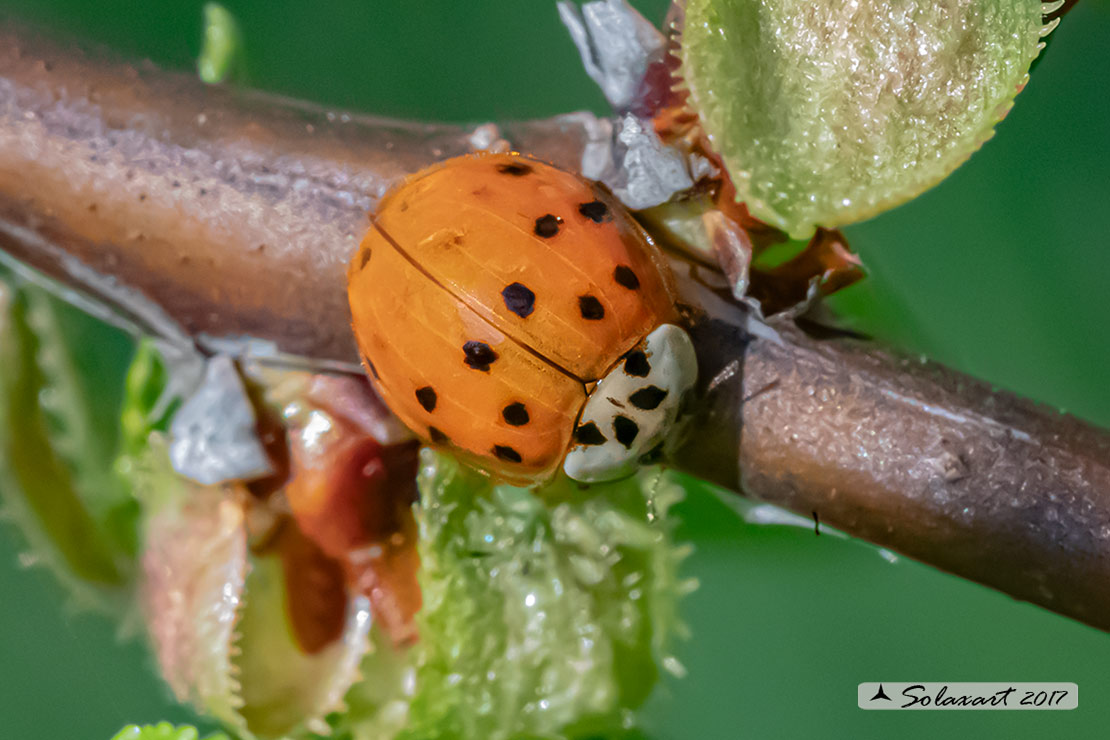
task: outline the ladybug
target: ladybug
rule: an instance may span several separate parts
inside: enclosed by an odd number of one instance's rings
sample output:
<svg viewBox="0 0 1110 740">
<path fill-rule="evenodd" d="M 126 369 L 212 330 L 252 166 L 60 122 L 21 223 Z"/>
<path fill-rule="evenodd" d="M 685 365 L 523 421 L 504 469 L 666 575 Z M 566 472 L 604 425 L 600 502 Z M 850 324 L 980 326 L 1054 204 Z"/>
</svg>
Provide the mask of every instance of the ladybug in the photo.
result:
<svg viewBox="0 0 1110 740">
<path fill-rule="evenodd" d="M 512 483 L 534 483 L 552 476 L 561 465 L 571 478 L 588 483 L 626 476 L 662 442 L 697 374 L 693 346 L 678 322 L 672 277 L 662 252 L 603 186 L 517 153 L 482 153 L 449 159 L 413 175 L 384 197 L 348 270 L 348 293 L 354 332 L 368 373 L 387 404 L 419 436 Z"/>
</svg>

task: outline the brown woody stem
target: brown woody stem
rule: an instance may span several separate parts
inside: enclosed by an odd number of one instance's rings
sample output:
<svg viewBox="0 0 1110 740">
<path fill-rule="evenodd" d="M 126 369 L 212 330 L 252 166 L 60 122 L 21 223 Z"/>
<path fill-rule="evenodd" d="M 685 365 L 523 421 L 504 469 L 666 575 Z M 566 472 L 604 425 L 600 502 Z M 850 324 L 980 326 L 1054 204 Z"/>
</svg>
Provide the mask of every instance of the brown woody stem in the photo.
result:
<svg viewBox="0 0 1110 740">
<path fill-rule="evenodd" d="M 1017 397 L 931 362 L 899 355 L 853 339 L 811 339 L 790 323 L 775 324 L 782 342 L 744 336 L 731 326 L 713 322 L 696 327 L 694 334 L 703 376 L 703 405 L 674 463 L 689 473 L 799 513 L 866 540 L 1105 630 L 1110 630 L 1110 433 Z"/>
<path fill-rule="evenodd" d="M 143 328 L 172 334 L 175 322 L 192 339 L 250 336 L 271 340 L 285 353 L 348 363 L 356 358 L 343 285 L 347 260 L 366 229 L 368 212 L 396 180 L 437 160 L 470 151 L 470 132 L 458 126 L 421 124 L 329 111 L 307 104 L 224 87 L 207 87 L 192 76 L 161 72 L 146 64 L 124 64 L 11 30 L 0 30 L 0 238 L 10 254 L 58 279 L 111 302 Z M 518 148 L 577 169 L 591 116 L 583 115 L 505 126 L 502 131 Z"/>
<path fill-rule="evenodd" d="M 104 59 L 11 30 L 0 32 L 0 246 L 19 260 L 120 310 L 141 328 L 194 341 L 247 336 L 268 340 L 282 351 L 317 361 L 354 362 L 344 287 L 345 265 L 379 196 L 398 178 L 435 160 L 470 150 L 470 130 L 455 126 L 414 124 L 340 113 L 257 94 L 204 86 L 194 78 Z M 1104 629 L 1110 629 L 1110 433 L 1023 401 L 935 364 L 904 359 L 858 340 L 814 340 L 787 323 L 776 325 L 781 341 L 752 337 L 729 325 L 706 321 L 693 331 L 704 368 L 702 403 L 674 463 L 692 474 L 809 516 L 852 534 Z M 577 170 L 594 119 L 586 114 L 500 127 L 514 147 Z"/>
</svg>

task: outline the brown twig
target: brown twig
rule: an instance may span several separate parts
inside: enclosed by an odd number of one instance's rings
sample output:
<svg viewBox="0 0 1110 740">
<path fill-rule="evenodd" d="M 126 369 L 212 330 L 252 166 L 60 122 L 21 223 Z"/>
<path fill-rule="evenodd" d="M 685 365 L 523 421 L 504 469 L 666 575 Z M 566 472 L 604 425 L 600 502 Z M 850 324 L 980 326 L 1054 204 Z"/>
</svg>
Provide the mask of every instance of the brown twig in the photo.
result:
<svg viewBox="0 0 1110 740">
<path fill-rule="evenodd" d="M 170 331 L 174 322 L 192 338 L 252 336 L 273 340 L 284 353 L 341 361 L 355 360 L 343 282 L 347 260 L 366 229 L 368 212 L 393 182 L 435 161 L 471 150 L 470 133 L 456 126 L 418 124 L 325 110 L 315 106 L 222 87 L 206 87 L 191 76 L 161 73 L 148 65 L 121 63 L 24 33 L 0 30 L 0 231 L 8 251 L 23 262 L 112 303 L 146 330 Z M 590 118 L 571 116 L 504 127 L 517 146 L 573 169 L 578 166 Z"/>
<path fill-rule="evenodd" d="M 403 174 L 471 147 L 470 130 L 452 126 L 428 126 L 329 112 L 303 104 L 204 86 L 189 77 L 104 60 L 9 31 L 0 34 L 0 245 L 17 258 L 126 312 L 139 326 L 201 342 L 246 335 L 271 341 L 282 351 L 321 361 L 354 361 L 343 282 L 345 264 L 379 195 Z M 1097 626 L 1110 630 L 1110 434 L 1016 399 L 937 365 L 899 358 L 873 345 L 845 339 L 815 340 L 788 324 L 776 326 L 780 339 L 755 338 L 730 325 L 707 320 L 694 331 L 704 370 L 702 397 L 688 442 L 675 454 L 676 465 L 703 478 L 789 508 L 855 535 Z M 589 115 L 501 127 L 513 146 L 575 169 L 591 132 Z"/>
<path fill-rule="evenodd" d="M 813 340 L 789 323 L 775 325 L 782 341 L 746 337 L 730 326 L 708 322 L 695 332 L 704 386 L 720 379 L 703 397 L 703 407 L 675 461 L 680 468 L 724 486 L 808 516 L 856 536 L 1106 630 L 1110 630 L 1110 433 L 1028 402 L 930 362 L 899 356 L 855 339 Z"/>
</svg>

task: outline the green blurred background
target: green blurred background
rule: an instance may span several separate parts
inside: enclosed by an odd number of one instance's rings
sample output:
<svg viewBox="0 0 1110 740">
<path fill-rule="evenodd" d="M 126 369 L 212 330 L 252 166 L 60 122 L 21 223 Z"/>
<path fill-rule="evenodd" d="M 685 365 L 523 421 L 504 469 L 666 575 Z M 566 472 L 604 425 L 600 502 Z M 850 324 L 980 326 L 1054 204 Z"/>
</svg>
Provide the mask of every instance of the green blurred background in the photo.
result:
<svg viewBox="0 0 1110 740">
<path fill-rule="evenodd" d="M 699 487 L 691 486 L 680 533 L 697 546 L 687 571 L 703 583 L 684 608 L 695 636 L 678 650 L 689 676 L 665 681 L 642 715 L 650 738 L 765 738 L 1106 737 L 1110 726 L 1110 636 L 911 562 L 888 563 L 873 547 L 808 531 L 744 525 Z M 1003 386 L 1110 427 L 1110 61 L 1110 4 L 1085 0 L 1065 19 L 997 137 L 943 185 L 893 212 L 846 230 L 872 276 L 835 300 L 850 323 L 896 345 L 925 354 Z M 250 85 L 326 104 L 394 116 L 459 121 L 543 116 L 584 108 L 604 112 L 604 101 L 586 75 L 550 1 L 326 0 L 317 3 L 235 0 L 226 3 L 244 29 Z M 17 740 L 106 739 L 125 722 L 185 721 L 189 713 L 173 705 L 140 644 L 116 642 L 114 624 L 67 609 L 60 587 L 41 571 L 18 567 L 22 544 L 7 526 L 0 531 L 0 736 Z M 200 46 L 201 0 L 0 0 L 0 10 L 178 69 L 190 69 Z M 855 707 L 856 683 L 875 680 L 1070 681 L 1080 684 L 1079 709 L 1071 712 L 863 712 Z M 90 374 L 113 388 L 125 367 L 129 346 L 123 338 L 76 319 Z M 665 0 L 634 2 L 653 21 L 663 18 Z"/>
</svg>

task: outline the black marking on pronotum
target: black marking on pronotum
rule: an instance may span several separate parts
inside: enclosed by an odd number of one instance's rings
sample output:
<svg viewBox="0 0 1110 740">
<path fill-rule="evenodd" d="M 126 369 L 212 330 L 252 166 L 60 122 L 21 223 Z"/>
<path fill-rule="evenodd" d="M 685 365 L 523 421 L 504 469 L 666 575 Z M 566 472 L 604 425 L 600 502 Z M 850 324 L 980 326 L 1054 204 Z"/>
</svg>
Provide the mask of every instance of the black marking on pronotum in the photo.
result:
<svg viewBox="0 0 1110 740">
<path fill-rule="evenodd" d="M 642 350 L 633 350 L 626 355 L 624 363 L 624 370 L 628 375 L 636 377 L 645 377 L 649 374 L 651 367 L 646 355 Z"/>
<path fill-rule="evenodd" d="M 437 394 L 431 386 L 425 386 L 415 390 L 415 395 L 419 403 L 426 411 L 431 412 L 435 409 L 437 400 Z"/>
<path fill-rule="evenodd" d="M 549 238 L 556 235 L 562 222 L 562 219 L 552 214 L 547 214 L 536 219 L 534 229 L 534 233 L 543 238 Z"/>
<path fill-rule="evenodd" d="M 629 449 L 639 432 L 639 428 L 635 421 L 623 415 L 619 415 L 614 418 L 613 425 L 614 430 L 617 441 Z"/>
<path fill-rule="evenodd" d="M 360 264 L 359 268 L 360 270 L 365 268 L 369 261 L 371 256 L 371 249 L 368 247 L 362 250 L 360 257 Z"/>
<path fill-rule="evenodd" d="M 511 447 L 503 445 L 495 445 L 493 449 L 494 455 L 499 459 L 516 463 L 521 463 L 522 459 L 519 453 Z"/>
<path fill-rule="evenodd" d="M 606 204 L 600 200 L 596 200 L 591 202 L 581 204 L 578 209 L 580 214 L 596 223 L 600 223 L 612 220 L 612 216 Z"/>
<path fill-rule="evenodd" d="M 522 318 L 529 316 L 534 310 L 535 296 L 534 292 L 524 285 L 518 282 L 514 282 L 503 289 L 501 293 L 506 307 L 512 312 Z"/>
<path fill-rule="evenodd" d="M 578 296 L 579 309 L 582 317 L 587 320 L 598 320 L 603 319 L 605 315 L 605 311 L 603 306 L 597 298 L 591 295 Z"/>
<path fill-rule="evenodd" d="M 640 281 L 634 272 L 630 267 L 623 265 L 618 265 L 614 271 L 614 280 L 623 287 L 630 290 L 637 290 L 640 286 Z"/>
<path fill-rule="evenodd" d="M 579 425 L 574 432 L 574 438 L 575 442 L 585 445 L 602 445 L 608 440 L 593 421 L 588 423 Z"/>
<path fill-rule="evenodd" d="M 463 345 L 464 359 L 465 364 L 470 368 L 482 371 L 489 371 L 491 364 L 498 359 L 498 355 L 487 343 L 476 341 L 468 341 Z"/>
<path fill-rule="evenodd" d="M 653 385 L 649 385 L 636 391 L 629 396 L 629 401 L 638 408 L 644 410 L 655 410 L 668 394 L 668 391 Z"/>
<path fill-rule="evenodd" d="M 434 444 L 445 445 L 449 443 L 449 439 L 447 435 L 435 426 L 428 426 L 428 436 Z"/>
<path fill-rule="evenodd" d="M 505 422 L 513 426 L 522 426 L 528 424 L 530 417 L 526 408 L 523 403 L 515 402 L 504 407 L 502 411 L 502 416 Z"/>
<path fill-rule="evenodd" d="M 517 162 L 498 164 L 497 169 L 500 173 L 519 177 L 532 173 L 532 167 L 527 164 Z"/>
</svg>

